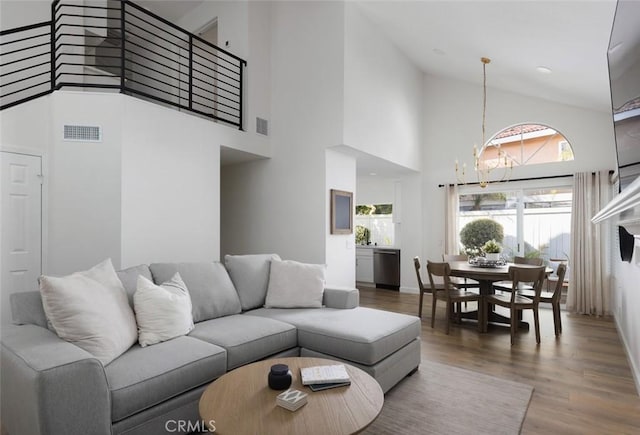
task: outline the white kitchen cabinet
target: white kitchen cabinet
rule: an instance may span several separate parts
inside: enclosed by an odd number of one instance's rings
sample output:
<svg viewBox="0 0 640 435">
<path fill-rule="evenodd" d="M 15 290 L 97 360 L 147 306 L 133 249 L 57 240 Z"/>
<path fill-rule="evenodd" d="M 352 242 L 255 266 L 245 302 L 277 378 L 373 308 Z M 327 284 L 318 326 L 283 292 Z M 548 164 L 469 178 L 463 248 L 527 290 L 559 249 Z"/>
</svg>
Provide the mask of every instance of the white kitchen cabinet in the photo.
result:
<svg viewBox="0 0 640 435">
<path fill-rule="evenodd" d="M 374 283 L 373 258 L 373 249 L 368 247 L 364 247 L 362 248 L 356 248 L 356 280 L 360 282 L 370 283 Z"/>
</svg>

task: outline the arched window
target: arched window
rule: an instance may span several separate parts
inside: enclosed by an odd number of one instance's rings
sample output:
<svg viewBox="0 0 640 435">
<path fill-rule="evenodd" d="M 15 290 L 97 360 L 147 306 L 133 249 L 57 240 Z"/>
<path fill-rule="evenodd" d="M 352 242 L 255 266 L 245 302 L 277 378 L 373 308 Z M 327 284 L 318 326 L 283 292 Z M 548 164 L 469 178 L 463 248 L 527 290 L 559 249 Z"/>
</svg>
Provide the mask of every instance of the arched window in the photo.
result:
<svg viewBox="0 0 640 435">
<path fill-rule="evenodd" d="M 545 163 L 558 162 L 574 160 L 573 150 L 567 139 L 560 133 L 551 127 L 539 124 L 524 123 L 503 129 L 489 140 L 480 153 L 479 160 L 487 166 L 494 166 L 499 163 L 504 165 L 504 159 L 507 158 L 507 166 L 518 166 Z"/>
</svg>

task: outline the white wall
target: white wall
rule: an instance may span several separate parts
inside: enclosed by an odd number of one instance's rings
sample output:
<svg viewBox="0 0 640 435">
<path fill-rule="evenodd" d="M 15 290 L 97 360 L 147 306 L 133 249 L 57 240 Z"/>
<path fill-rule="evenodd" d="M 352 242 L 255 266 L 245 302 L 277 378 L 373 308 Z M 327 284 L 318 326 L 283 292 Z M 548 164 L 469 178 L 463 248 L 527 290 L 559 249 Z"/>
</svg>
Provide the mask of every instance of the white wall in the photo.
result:
<svg viewBox="0 0 640 435">
<path fill-rule="evenodd" d="M 413 261 L 414 256 L 424 257 L 423 230 L 425 223 L 422 204 L 426 201 L 423 195 L 422 176 L 420 173 L 408 173 L 400 178 L 399 182 L 401 189 L 401 219 L 400 223 L 396 224 L 396 232 L 399 241 L 398 245 L 401 250 L 401 291 L 418 293 L 418 289 Z M 431 214 L 435 208 L 433 204 L 427 204 L 426 208 Z"/>
<path fill-rule="evenodd" d="M 219 213 L 220 146 L 217 139 L 221 135 L 217 130 L 229 128 L 190 115 L 132 98 L 124 98 L 122 102 L 122 221 L 121 238 L 122 268 L 144 263 L 161 262 L 213 261 L 219 259 L 220 234 Z"/>
<path fill-rule="evenodd" d="M 234 145 L 245 143 L 246 134 L 237 130 L 167 108 L 119 94 L 58 91 L 52 95 L 2 111 L 2 150 L 30 152 L 43 155 L 46 200 L 44 237 L 45 255 L 48 262 L 44 269 L 46 274 L 60 275 L 87 268 L 110 256 L 116 268 L 157 261 L 210 261 L 219 259 L 220 233 L 219 222 L 220 144 Z M 64 124 L 101 126 L 104 139 L 99 143 L 63 141 L 62 134 Z"/>
<path fill-rule="evenodd" d="M 326 262 L 327 266 L 326 277 L 327 283 L 339 286 L 353 286 L 355 282 L 355 237 L 354 233 L 346 235 L 330 234 L 330 213 L 325 213 L 326 243 Z M 356 158 L 331 149 L 326 149 L 326 156 L 326 206 L 326 210 L 331 210 L 330 189 L 352 192 L 356 191 Z"/>
<path fill-rule="evenodd" d="M 89 93 L 57 92 L 48 96 L 4 110 L 1 115 L 2 121 L 2 148 L 10 151 L 33 152 L 43 155 L 43 272 L 56 275 L 66 274 L 89 267 L 110 256 L 117 267 L 120 263 L 120 115 L 118 101 L 111 96 Z M 100 126 L 104 131 L 103 142 L 97 143 L 63 141 L 63 124 L 74 124 Z"/>
<path fill-rule="evenodd" d="M 421 166 L 422 94 L 422 72 L 365 17 L 356 3 L 346 2 L 345 9 L 344 67 L 344 136 L 343 143 L 351 147 L 414 170 L 419 170 Z"/>
<path fill-rule="evenodd" d="M 32 152 L 37 154 L 44 153 L 47 151 L 51 135 L 51 129 L 50 108 L 52 95 L 49 95 L 35 100 L 30 101 L 0 112 L 0 145 L 7 151 Z M 33 127 L 37 124 L 37 128 Z"/>
<path fill-rule="evenodd" d="M 378 176 L 358 176 L 357 181 L 357 196 L 355 201 L 356 205 L 377 204 L 385 204 L 394 202 L 395 189 L 394 188 L 395 178 L 390 178 Z"/>
<path fill-rule="evenodd" d="M 51 20 L 51 1 L 43 0 L 2 0 L 0 3 L 0 29 L 5 30 L 20 27 L 46 21 Z"/>
<path fill-rule="evenodd" d="M 222 48 L 233 53 L 242 58 L 247 59 L 249 52 L 248 36 L 249 32 L 248 28 L 249 24 L 248 19 L 250 2 L 242 1 L 204 1 L 198 6 L 192 9 L 176 22 L 177 25 L 193 33 L 201 31 L 215 19 L 217 19 L 218 31 L 218 45 Z"/>
<path fill-rule="evenodd" d="M 444 215 L 441 211 L 444 203 L 444 192 L 437 184 L 455 183 L 454 160 L 458 158 L 461 166 L 465 161 L 468 169 L 473 167 L 472 146 L 481 143 L 482 87 L 464 82 L 434 77 L 426 75 L 424 85 L 424 127 L 423 187 L 424 195 L 423 203 L 425 259 L 439 258 L 443 252 Z M 615 165 L 615 152 L 611 117 L 610 113 L 593 111 L 488 88 L 487 105 L 486 138 L 506 127 L 524 122 L 547 124 L 561 132 L 571 143 L 575 157 L 574 161 L 514 168 L 510 179 L 541 176 L 572 174 L 576 172 L 604 169 L 613 169 Z M 472 182 L 473 171 L 466 180 Z"/>
<path fill-rule="evenodd" d="M 120 225 L 121 208 L 120 203 L 121 173 L 120 169 L 121 155 L 121 96 L 115 95 L 74 92 L 55 92 L 51 97 L 50 116 L 52 125 L 47 163 L 49 173 L 45 180 L 48 192 L 48 274 L 67 274 L 90 267 L 110 256 L 116 268 L 121 264 Z M 63 136 L 64 124 L 77 125 L 100 126 L 103 132 L 102 143 L 64 141 Z"/>
<path fill-rule="evenodd" d="M 416 287 L 412 261 L 413 256 L 421 255 L 422 228 L 421 213 L 421 177 L 410 170 L 420 170 L 422 166 L 423 74 L 361 11 L 357 4 L 347 2 L 345 6 L 344 69 L 344 119 L 343 144 L 407 168 L 407 175 L 390 179 L 367 180 L 359 179 L 356 193 L 357 203 L 374 203 L 391 202 L 402 215 L 401 221 L 394 226 L 395 246 L 401 249 L 401 291 L 411 291 Z M 396 183 L 402 193 L 397 201 L 395 191 Z"/>
<path fill-rule="evenodd" d="M 612 309 L 620 335 L 625 346 L 638 391 L 640 394 L 640 320 L 638 316 L 640 312 L 640 290 L 637 285 L 640 280 L 640 241 L 636 238 L 635 251 L 631 263 L 621 261 L 619 255 L 619 248 L 616 242 L 612 248 L 615 260 L 613 266 L 612 288 L 613 292 L 611 300 Z"/>
<path fill-rule="evenodd" d="M 327 217 L 326 148 L 341 144 L 342 131 L 343 73 L 343 35 L 344 5 L 332 2 L 277 2 L 272 4 L 271 17 L 271 142 L 273 149 L 272 159 L 223 167 L 222 173 L 222 253 L 244 254 L 249 253 L 275 252 L 284 258 L 316 263 L 325 263 Z"/>
</svg>

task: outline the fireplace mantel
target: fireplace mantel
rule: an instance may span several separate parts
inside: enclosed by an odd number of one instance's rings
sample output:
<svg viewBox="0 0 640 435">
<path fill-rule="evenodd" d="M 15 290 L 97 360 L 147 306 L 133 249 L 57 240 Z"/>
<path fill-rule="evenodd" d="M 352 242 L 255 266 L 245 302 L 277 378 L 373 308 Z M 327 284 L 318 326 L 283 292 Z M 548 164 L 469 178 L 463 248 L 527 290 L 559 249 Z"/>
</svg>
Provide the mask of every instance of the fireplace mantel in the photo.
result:
<svg viewBox="0 0 640 435">
<path fill-rule="evenodd" d="M 594 224 L 596 224 L 612 218 L 617 217 L 617 225 L 624 227 L 627 231 L 635 236 L 640 237 L 640 177 L 639 177 L 615 197 L 601 210 L 591 219 Z"/>
</svg>

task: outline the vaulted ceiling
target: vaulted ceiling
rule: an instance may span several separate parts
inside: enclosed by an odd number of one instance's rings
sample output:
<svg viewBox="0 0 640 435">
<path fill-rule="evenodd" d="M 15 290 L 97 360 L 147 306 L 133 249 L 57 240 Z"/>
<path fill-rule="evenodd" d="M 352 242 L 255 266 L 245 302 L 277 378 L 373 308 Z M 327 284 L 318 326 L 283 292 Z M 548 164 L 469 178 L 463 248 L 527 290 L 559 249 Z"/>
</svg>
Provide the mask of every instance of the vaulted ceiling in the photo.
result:
<svg viewBox="0 0 640 435">
<path fill-rule="evenodd" d="M 606 54 L 617 0 L 382 0 L 362 0 L 356 2 L 364 13 L 426 74 L 447 77 L 480 84 L 483 76 L 480 57 L 488 57 L 493 60 L 487 68 L 488 86 L 572 105 L 604 111 L 610 110 L 610 100 Z M 139 0 L 143 6 L 174 21 L 203 0 L 165 1 Z M 540 72 L 539 67 L 547 68 L 552 72 Z"/>
<path fill-rule="evenodd" d="M 611 108 L 607 63 L 607 50 L 616 4 L 616 0 L 507 0 L 495 1 L 489 0 L 445 1 L 424 0 L 420 1 L 358 1 L 359 5 L 368 17 L 410 58 L 426 73 L 436 76 L 443 76 L 480 84 L 482 77 L 481 57 L 488 57 L 493 60 L 487 68 L 487 86 L 586 108 L 607 111 Z"/>
</svg>

